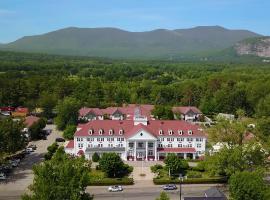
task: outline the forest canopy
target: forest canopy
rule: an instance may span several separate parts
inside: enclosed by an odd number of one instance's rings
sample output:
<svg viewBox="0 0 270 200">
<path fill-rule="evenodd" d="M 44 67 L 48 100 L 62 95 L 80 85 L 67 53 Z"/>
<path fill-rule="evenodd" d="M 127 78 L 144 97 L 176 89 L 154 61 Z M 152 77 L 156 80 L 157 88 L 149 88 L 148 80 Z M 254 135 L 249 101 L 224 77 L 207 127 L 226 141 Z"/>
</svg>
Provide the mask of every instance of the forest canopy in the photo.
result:
<svg viewBox="0 0 270 200">
<path fill-rule="evenodd" d="M 57 103 L 67 97 L 75 98 L 78 102 L 79 106 L 98 107 L 103 107 L 121 105 L 124 103 L 142 103 L 171 106 L 178 105 L 191 105 L 199 107 L 205 114 L 209 115 L 221 112 L 236 114 L 237 109 L 243 109 L 248 116 L 266 116 L 270 114 L 270 64 L 264 63 L 226 63 L 188 62 L 150 61 L 122 60 L 114 60 L 97 58 L 54 56 L 39 54 L 32 54 L 0 52 L 0 106 L 25 106 L 31 109 L 38 107 L 45 107 L 45 109 L 51 109 L 57 105 Z M 50 115 L 50 110 L 48 110 L 48 115 Z"/>
</svg>

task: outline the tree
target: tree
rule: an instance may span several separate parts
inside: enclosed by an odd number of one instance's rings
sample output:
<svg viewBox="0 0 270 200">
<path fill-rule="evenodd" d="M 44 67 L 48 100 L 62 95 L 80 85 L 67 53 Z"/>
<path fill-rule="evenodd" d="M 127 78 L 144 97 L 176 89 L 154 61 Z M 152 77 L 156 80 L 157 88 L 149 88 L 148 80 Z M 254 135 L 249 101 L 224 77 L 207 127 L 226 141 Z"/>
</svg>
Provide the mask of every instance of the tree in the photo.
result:
<svg viewBox="0 0 270 200">
<path fill-rule="evenodd" d="M 45 160 L 50 160 L 54 154 L 57 150 L 59 146 L 55 141 L 53 144 L 47 147 L 47 151 L 48 151 L 44 156 Z"/>
<path fill-rule="evenodd" d="M 78 114 L 79 106 L 79 105 L 76 99 L 71 97 L 66 97 L 64 100 L 59 102 L 56 107 L 57 112 L 57 116 L 55 121 L 57 126 L 59 130 L 63 130 L 65 129 L 67 125 L 76 125 L 77 123 L 79 112 Z"/>
<path fill-rule="evenodd" d="M 69 140 L 73 139 L 74 138 L 74 134 L 76 130 L 77 127 L 74 125 L 67 125 L 66 128 L 63 133 L 63 137 Z"/>
<path fill-rule="evenodd" d="M 39 164 L 33 167 L 34 175 L 34 179 L 33 184 L 29 188 L 32 194 L 24 194 L 22 197 L 23 200 L 52 200 L 50 199 L 61 200 L 65 199 L 74 200 L 89 200 L 93 198 L 90 195 L 85 193 L 85 190 L 88 183 L 89 177 L 89 173 L 88 164 L 84 157 L 74 158 L 70 158 L 64 151 L 63 147 L 60 147 L 52 158 L 52 159 Z"/>
<path fill-rule="evenodd" d="M 156 118 L 164 120 L 170 120 L 174 119 L 174 116 L 172 111 L 172 107 L 169 106 L 155 105 L 154 110 L 153 108 L 152 113 Z"/>
<path fill-rule="evenodd" d="M 206 156 L 205 163 L 205 169 L 211 173 L 213 175 L 221 175 L 229 177 L 239 171 L 251 170 L 255 170 L 260 168 L 265 167 L 266 162 L 265 164 L 266 155 L 262 148 L 258 143 L 257 143 L 252 142 L 248 143 L 243 146 L 235 146 L 230 148 L 226 147 L 224 147 L 218 152 L 211 156 Z"/>
<path fill-rule="evenodd" d="M 256 116 L 259 117 L 266 117 L 270 115 L 269 112 L 270 114 L 270 95 L 267 96 L 262 98 L 261 98 L 258 103 L 256 109 Z"/>
<path fill-rule="evenodd" d="M 43 118 L 40 119 L 29 127 L 29 131 L 31 139 L 34 140 L 39 139 L 43 136 L 42 129 L 43 131 L 43 127 L 44 129 L 46 125 L 46 120 Z"/>
<path fill-rule="evenodd" d="M 126 175 L 132 171 L 132 169 L 122 161 L 119 155 L 115 153 L 104 153 L 100 159 L 99 162 L 99 166 L 102 171 L 106 173 L 108 177 L 121 177 L 125 175 Z"/>
<path fill-rule="evenodd" d="M 159 197 L 155 199 L 158 200 L 170 200 L 170 199 L 167 193 L 165 192 L 161 192 Z"/>
<path fill-rule="evenodd" d="M 54 116 L 53 114 L 53 110 L 55 107 L 57 103 L 57 100 L 54 94 L 51 94 L 47 92 L 45 92 L 41 94 L 39 101 L 39 105 L 43 110 L 43 116 L 47 118 L 48 119 L 53 117 Z"/>
<path fill-rule="evenodd" d="M 209 138 L 211 142 L 217 143 L 218 142 L 222 142 L 228 145 L 228 146 L 241 145 L 243 144 L 244 136 L 246 132 L 247 128 L 247 124 L 241 121 L 231 121 L 223 119 L 220 119 L 216 125 L 208 129 Z"/>
<path fill-rule="evenodd" d="M 179 173 L 183 173 L 184 170 L 188 168 L 188 164 L 187 161 L 180 158 L 175 154 L 173 153 L 169 153 L 165 159 L 164 162 L 166 164 L 166 168 L 171 171 L 169 172 L 174 175 L 178 175 Z"/>
<path fill-rule="evenodd" d="M 19 150 L 25 147 L 25 143 L 24 136 L 21 130 L 23 129 L 23 123 L 18 121 L 14 121 L 10 118 L 8 118 L 6 119 L 0 120 L 0 154 L 7 153 L 14 153 Z"/>
<path fill-rule="evenodd" d="M 229 183 L 230 197 L 234 200 L 267 200 L 270 198 L 269 185 L 268 187 L 263 179 L 263 173 L 261 172 L 256 171 L 252 172 L 246 171 L 242 171 L 244 172 L 238 172 L 231 176 Z"/>
<path fill-rule="evenodd" d="M 92 161 L 94 162 L 98 162 L 100 159 L 100 157 L 98 153 L 96 152 L 95 152 L 92 157 Z"/>
</svg>

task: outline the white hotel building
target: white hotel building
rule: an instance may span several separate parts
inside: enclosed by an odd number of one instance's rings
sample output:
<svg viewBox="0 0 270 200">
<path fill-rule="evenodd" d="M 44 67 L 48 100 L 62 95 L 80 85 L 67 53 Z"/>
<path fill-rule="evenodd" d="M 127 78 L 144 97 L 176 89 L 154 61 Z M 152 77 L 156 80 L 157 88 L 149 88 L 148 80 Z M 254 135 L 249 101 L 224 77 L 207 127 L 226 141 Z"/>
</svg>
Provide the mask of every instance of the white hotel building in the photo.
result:
<svg viewBox="0 0 270 200">
<path fill-rule="evenodd" d="M 204 155 L 206 146 L 206 137 L 202 129 L 198 126 L 182 120 L 148 120 L 146 116 L 141 116 L 139 111 L 135 109 L 136 114 L 134 114 L 133 120 L 92 120 L 85 124 L 80 124 L 74 136 L 74 140 L 69 141 L 65 147 L 65 152 L 75 155 L 82 155 L 84 154 L 87 159 L 91 159 L 93 154 L 96 152 L 100 155 L 105 152 L 116 152 L 124 160 L 161 160 L 165 158 L 167 153 L 175 153 L 180 157 L 186 158 L 189 157 L 193 159 Z"/>
</svg>

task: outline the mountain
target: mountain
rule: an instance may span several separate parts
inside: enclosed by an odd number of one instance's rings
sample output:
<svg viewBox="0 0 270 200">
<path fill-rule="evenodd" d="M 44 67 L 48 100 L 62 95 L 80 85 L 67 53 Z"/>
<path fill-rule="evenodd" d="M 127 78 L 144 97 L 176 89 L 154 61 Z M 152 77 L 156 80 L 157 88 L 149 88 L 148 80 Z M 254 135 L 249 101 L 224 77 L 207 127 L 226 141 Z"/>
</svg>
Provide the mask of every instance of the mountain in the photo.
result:
<svg viewBox="0 0 270 200">
<path fill-rule="evenodd" d="M 131 32 L 114 28 L 78 28 L 72 27 L 58 30 L 41 35 L 31 36 L 27 36 L 2 46 L 1 49 L 16 51 L 34 52 L 67 55 L 92 56 L 115 58 L 158 58 L 162 59 L 177 58 L 185 56 L 204 55 L 227 48 L 244 39 L 261 36 L 259 34 L 245 30 L 231 30 L 218 26 L 200 26 L 195 28 L 185 29 L 178 29 L 174 30 L 160 29 L 144 32 Z"/>
<path fill-rule="evenodd" d="M 233 48 L 238 55 L 249 55 L 267 58 L 270 58 L 270 37 L 259 37 L 257 38 L 252 38 L 246 39 L 242 41 L 236 43 Z"/>
</svg>

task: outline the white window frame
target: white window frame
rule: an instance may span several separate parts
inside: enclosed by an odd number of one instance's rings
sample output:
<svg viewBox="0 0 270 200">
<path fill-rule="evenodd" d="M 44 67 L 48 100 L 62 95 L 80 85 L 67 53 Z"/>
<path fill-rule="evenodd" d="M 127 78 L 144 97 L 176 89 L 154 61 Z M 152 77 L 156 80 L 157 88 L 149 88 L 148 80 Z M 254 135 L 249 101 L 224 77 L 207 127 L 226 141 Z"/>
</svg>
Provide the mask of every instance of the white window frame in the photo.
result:
<svg viewBox="0 0 270 200">
<path fill-rule="evenodd" d="M 183 135 L 183 130 L 178 130 L 178 134 L 181 135 Z"/>
<path fill-rule="evenodd" d="M 99 129 L 99 135 L 102 135 L 103 133 L 103 129 Z"/>
</svg>

